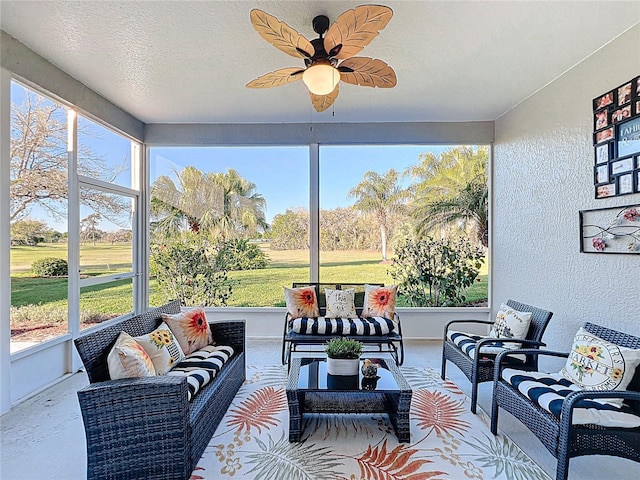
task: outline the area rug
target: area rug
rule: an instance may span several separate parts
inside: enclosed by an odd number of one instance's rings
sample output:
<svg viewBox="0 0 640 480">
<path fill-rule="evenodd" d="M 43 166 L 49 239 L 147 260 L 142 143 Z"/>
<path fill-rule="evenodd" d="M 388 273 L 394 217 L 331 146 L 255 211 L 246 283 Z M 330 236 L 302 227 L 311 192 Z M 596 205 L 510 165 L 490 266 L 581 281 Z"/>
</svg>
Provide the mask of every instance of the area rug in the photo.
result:
<svg viewBox="0 0 640 480">
<path fill-rule="evenodd" d="M 247 366 L 247 379 L 219 426 L 192 475 L 191 480 L 235 478 L 262 480 L 396 480 L 451 479 L 545 480 L 550 478 L 505 435 L 493 436 L 489 429 L 487 416 L 483 413 L 476 415 L 469 412 L 470 400 L 453 382 L 441 380 L 437 372 L 428 368 L 402 367 L 403 374 L 414 390 L 411 408 L 411 443 L 399 444 L 386 414 L 358 415 L 306 415 L 301 443 L 290 443 L 288 439 L 288 410 L 285 387 L 287 378 L 286 368 Z"/>
</svg>

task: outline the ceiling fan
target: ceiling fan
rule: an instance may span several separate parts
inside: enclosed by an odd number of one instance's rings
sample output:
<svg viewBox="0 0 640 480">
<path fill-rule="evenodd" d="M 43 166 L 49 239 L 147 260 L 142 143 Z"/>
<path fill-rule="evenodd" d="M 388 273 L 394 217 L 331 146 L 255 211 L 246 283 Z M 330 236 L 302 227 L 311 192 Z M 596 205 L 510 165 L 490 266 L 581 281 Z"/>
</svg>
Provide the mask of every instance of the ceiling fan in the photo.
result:
<svg viewBox="0 0 640 480">
<path fill-rule="evenodd" d="M 323 15 L 316 16 L 312 21 L 313 30 L 320 36 L 310 41 L 288 25 L 263 11 L 255 9 L 250 12 L 251 22 L 256 31 L 267 41 L 285 53 L 295 57 L 304 59 L 305 68 L 292 67 L 279 69 L 258 77 L 247 84 L 247 88 L 267 88 L 281 86 L 302 79 L 309 89 L 311 100 L 316 111 L 322 112 L 333 104 L 339 94 L 339 80 L 351 84 L 370 87 L 391 88 L 397 84 L 396 74 L 390 65 L 381 60 L 365 57 L 354 57 L 373 40 L 392 18 L 393 12 L 389 7 L 377 5 L 361 5 L 342 13 L 330 27 L 329 18 Z"/>
</svg>

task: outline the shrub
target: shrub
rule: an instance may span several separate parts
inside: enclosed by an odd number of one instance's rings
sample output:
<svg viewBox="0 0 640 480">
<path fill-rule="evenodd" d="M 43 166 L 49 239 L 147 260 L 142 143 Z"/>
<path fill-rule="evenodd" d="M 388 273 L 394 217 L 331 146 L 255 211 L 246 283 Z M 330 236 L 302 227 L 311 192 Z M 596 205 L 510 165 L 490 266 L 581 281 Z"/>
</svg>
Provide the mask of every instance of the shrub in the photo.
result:
<svg viewBox="0 0 640 480">
<path fill-rule="evenodd" d="M 362 353 L 363 349 L 363 343 L 359 341 L 351 339 L 336 337 L 325 344 L 324 349 L 328 357 L 338 359 L 358 359 Z"/>
<path fill-rule="evenodd" d="M 465 303 L 464 290 L 473 284 L 484 261 L 484 253 L 482 248 L 473 247 L 469 241 L 464 239 L 438 241 L 431 238 L 417 240 L 408 240 L 400 244 L 396 250 L 390 273 L 399 286 L 400 290 L 410 306 L 459 306 Z"/>
<path fill-rule="evenodd" d="M 68 264 L 66 260 L 52 257 L 47 257 L 34 261 L 31 266 L 31 269 L 34 274 L 41 277 L 45 277 L 64 276 L 68 275 Z"/>
<path fill-rule="evenodd" d="M 61 324 L 66 324 L 68 320 L 68 311 L 66 305 L 52 304 L 29 304 L 31 305 L 13 306 L 10 307 L 10 318 L 12 325 L 12 331 L 21 327 L 30 326 L 34 324 L 44 325 Z M 99 323 L 114 316 L 85 309 L 81 309 L 80 314 L 80 320 L 81 324 L 90 324 Z"/>
<path fill-rule="evenodd" d="M 163 244 L 155 244 L 151 246 L 150 266 L 152 275 L 156 276 L 159 290 L 164 295 L 164 300 L 179 299 L 183 305 L 188 306 L 205 305 L 210 306 L 225 306 L 232 293 L 231 282 L 228 278 L 226 270 L 219 260 L 220 246 L 211 242 L 205 235 L 189 233 L 181 237 L 170 240 Z"/>
<path fill-rule="evenodd" d="M 269 258 L 262 250 L 259 246 L 244 239 L 237 239 L 226 242 L 218 254 L 218 260 L 220 264 L 224 266 L 226 270 L 245 270 L 262 269 L 266 268 L 269 262 Z"/>
</svg>

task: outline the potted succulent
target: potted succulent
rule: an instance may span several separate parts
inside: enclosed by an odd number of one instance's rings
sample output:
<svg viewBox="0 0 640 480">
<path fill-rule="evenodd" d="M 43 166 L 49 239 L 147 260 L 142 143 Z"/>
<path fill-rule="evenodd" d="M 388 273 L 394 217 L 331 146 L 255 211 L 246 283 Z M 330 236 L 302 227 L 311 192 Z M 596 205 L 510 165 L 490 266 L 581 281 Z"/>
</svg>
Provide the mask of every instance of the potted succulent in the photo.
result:
<svg viewBox="0 0 640 480">
<path fill-rule="evenodd" d="M 359 341 L 345 338 L 338 337 L 332 339 L 324 345 L 324 350 L 327 355 L 327 372 L 331 375 L 358 375 L 359 367 L 359 359 L 363 349 L 363 343 Z"/>
</svg>

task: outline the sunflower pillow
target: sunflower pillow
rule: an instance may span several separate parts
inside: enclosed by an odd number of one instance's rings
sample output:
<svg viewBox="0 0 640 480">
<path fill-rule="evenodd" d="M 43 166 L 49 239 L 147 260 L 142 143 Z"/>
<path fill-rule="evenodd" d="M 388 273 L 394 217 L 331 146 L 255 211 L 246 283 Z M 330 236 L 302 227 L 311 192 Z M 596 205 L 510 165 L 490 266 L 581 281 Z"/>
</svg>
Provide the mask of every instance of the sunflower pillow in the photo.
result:
<svg viewBox="0 0 640 480">
<path fill-rule="evenodd" d="M 292 318 L 312 318 L 319 317 L 320 315 L 315 287 L 311 286 L 306 287 L 292 288 L 284 287 L 285 301 L 286 301 L 287 311 Z"/>
<path fill-rule="evenodd" d="M 212 333 L 206 318 L 204 308 L 200 307 L 196 307 L 176 314 L 163 314 L 163 319 L 177 340 L 185 355 L 188 355 L 193 352 L 213 343 Z"/>
<path fill-rule="evenodd" d="M 363 304 L 362 317 L 382 317 L 390 319 L 394 319 L 395 314 L 396 298 L 398 285 L 383 287 L 365 284 L 365 292 Z"/>
<path fill-rule="evenodd" d="M 170 371 L 174 366 L 185 358 L 183 351 L 169 327 L 163 321 L 157 329 L 145 335 L 133 337 L 138 344 L 142 347 L 149 356 L 155 369 L 157 375 L 164 375 Z"/>
</svg>

